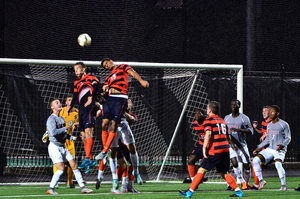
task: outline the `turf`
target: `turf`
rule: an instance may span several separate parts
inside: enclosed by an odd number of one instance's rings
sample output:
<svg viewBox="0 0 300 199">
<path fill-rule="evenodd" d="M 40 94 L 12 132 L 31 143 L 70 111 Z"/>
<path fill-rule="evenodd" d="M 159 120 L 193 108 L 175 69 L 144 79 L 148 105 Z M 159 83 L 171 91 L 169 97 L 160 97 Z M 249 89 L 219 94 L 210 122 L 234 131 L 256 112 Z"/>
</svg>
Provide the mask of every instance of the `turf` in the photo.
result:
<svg viewBox="0 0 300 199">
<path fill-rule="evenodd" d="M 142 185 L 134 185 L 137 190 L 141 192 L 140 194 L 131 194 L 127 193 L 119 195 L 110 194 L 111 184 L 103 184 L 99 190 L 95 190 L 94 188 L 95 184 L 88 184 L 88 187 L 94 189 L 94 193 L 92 194 L 81 194 L 79 189 L 69 189 L 64 185 L 60 185 L 59 189 L 56 189 L 59 195 L 47 195 L 46 192 L 48 186 L 44 185 L 0 186 L 0 198 L 67 198 L 76 199 L 95 198 L 95 197 L 103 199 L 108 198 L 112 198 L 116 199 L 120 198 L 125 199 L 135 198 L 134 199 L 144 198 L 148 199 L 157 198 L 169 199 L 184 198 L 178 192 L 178 190 L 186 190 L 190 184 L 182 183 L 152 183 L 149 182 Z M 266 199 L 285 198 L 300 198 L 300 192 L 294 191 L 294 188 L 299 186 L 300 179 L 296 177 L 287 177 L 287 191 L 278 191 L 280 184 L 279 178 L 265 178 L 267 184 L 262 191 L 251 191 L 247 190 L 243 191 L 245 198 L 262 198 Z M 218 184 L 206 183 L 199 185 L 198 189 L 194 194 L 192 198 L 205 198 L 210 199 L 225 198 L 229 198 L 229 195 L 234 194 L 234 191 L 224 191 L 227 187 L 226 184 Z M 252 180 L 250 184 L 253 184 L 253 178 Z"/>
</svg>

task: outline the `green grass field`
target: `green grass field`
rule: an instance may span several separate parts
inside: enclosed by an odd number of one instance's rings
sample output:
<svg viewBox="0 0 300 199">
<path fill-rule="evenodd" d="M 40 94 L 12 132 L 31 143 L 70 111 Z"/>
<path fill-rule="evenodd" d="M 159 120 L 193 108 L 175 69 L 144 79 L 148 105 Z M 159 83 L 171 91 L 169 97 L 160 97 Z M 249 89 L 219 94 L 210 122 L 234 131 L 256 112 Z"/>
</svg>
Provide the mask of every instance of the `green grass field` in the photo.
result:
<svg viewBox="0 0 300 199">
<path fill-rule="evenodd" d="M 79 189 L 69 189 L 64 185 L 60 185 L 59 189 L 56 189 L 59 195 L 47 195 L 46 192 L 48 185 L 8 186 L 0 186 L 0 198 L 69 198 L 76 199 L 95 198 L 95 197 L 103 199 L 108 198 L 112 198 L 116 199 L 120 198 L 124 199 L 139 198 L 147 198 L 145 199 L 160 198 L 167 199 L 184 198 L 178 192 L 178 190 L 186 190 L 190 184 L 182 183 L 155 183 L 149 182 L 142 185 L 135 184 L 136 189 L 142 193 L 138 194 L 131 194 L 127 193 L 119 195 L 111 194 L 110 192 L 111 184 L 103 184 L 99 190 L 95 190 L 94 188 L 95 184 L 88 184 L 87 187 L 94 189 L 94 193 L 92 194 L 81 194 Z M 277 191 L 280 187 L 280 182 L 278 176 L 273 178 L 265 178 L 267 184 L 263 190 L 259 191 L 243 191 L 246 198 L 262 198 L 266 199 L 285 198 L 300 198 L 300 192 L 294 191 L 294 188 L 299 186 L 300 181 L 300 177 L 287 177 L 287 191 Z M 218 184 L 206 183 L 199 185 L 198 189 L 194 194 L 192 198 L 205 198 L 210 199 L 225 198 L 229 198 L 229 195 L 234 194 L 234 191 L 224 191 L 227 187 L 226 184 Z M 250 184 L 253 184 L 253 178 L 252 180 Z"/>
</svg>

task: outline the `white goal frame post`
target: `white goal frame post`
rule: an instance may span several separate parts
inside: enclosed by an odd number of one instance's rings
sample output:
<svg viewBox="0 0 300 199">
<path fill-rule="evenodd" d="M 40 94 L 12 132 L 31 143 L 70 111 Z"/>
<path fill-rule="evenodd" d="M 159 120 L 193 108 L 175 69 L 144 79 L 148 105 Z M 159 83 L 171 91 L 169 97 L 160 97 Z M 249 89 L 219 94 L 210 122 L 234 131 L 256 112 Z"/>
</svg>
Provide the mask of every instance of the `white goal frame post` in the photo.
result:
<svg viewBox="0 0 300 199">
<path fill-rule="evenodd" d="M 119 65 L 125 63 L 134 68 L 154 68 L 152 69 L 159 68 L 180 69 L 184 68 L 185 69 L 205 69 L 226 70 L 237 70 L 237 98 L 241 103 L 240 112 L 243 113 L 243 65 L 223 64 L 201 64 L 179 63 L 162 63 L 140 62 L 123 62 L 117 61 L 113 64 Z M 17 64 L 21 65 L 24 64 L 47 65 L 65 65 L 72 66 L 79 61 L 69 60 L 58 60 L 36 59 L 28 59 L 6 58 L 0 58 L 0 64 Z M 191 95 L 192 87 L 191 88 L 183 108 L 175 129 L 167 151 L 165 156 L 161 167 L 157 177 L 156 181 L 160 181 L 160 176 L 162 172 L 174 141 L 182 119 L 187 106 L 187 102 L 189 101 L 189 96 Z M 82 61 L 88 66 L 101 66 L 101 61 Z M 195 77 L 192 88 L 196 79 Z"/>
</svg>

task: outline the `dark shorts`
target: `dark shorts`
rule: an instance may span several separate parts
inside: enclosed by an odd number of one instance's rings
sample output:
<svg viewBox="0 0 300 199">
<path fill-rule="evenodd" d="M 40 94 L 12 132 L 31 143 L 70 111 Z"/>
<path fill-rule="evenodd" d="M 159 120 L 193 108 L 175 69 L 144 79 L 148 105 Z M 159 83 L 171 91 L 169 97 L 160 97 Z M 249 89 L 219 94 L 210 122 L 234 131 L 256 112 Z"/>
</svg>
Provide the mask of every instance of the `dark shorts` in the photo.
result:
<svg viewBox="0 0 300 199">
<path fill-rule="evenodd" d="M 79 111 L 79 129 L 80 131 L 84 131 L 85 129 L 95 125 L 96 117 L 96 113 L 98 109 L 95 105 L 95 104 L 92 103 L 92 104 L 86 107 L 82 106 L 80 106 Z"/>
<path fill-rule="evenodd" d="M 202 147 L 196 147 L 198 148 L 194 148 L 196 149 L 192 151 L 191 155 L 193 155 L 199 158 L 200 159 L 204 158 L 203 157 L 203 152 Z"/>
<path fill-rule="evenodd" d="M 128 161 L 130 161 L 130 153 L 127 147 L 128 146 L 119 145 L 118 149 L 117 150 L 117 159 L 122 159 L 120 158 L 126 157 L 124 158 Z"/>
<path fill-rule="evenodd" d="M 230 161 L 229 152 L 225 152 L 227 153 L 222 153 L 208 156 L 208 158 L 203 158 L 202 162 L 201 163 L 200 167 L 204 168 L 208 170 L 212 170 L 215 166 L 219 174 L 221 172 L 225 172 L 229 171 L 230 165 Z"/>
<path fill-rule="evenodd" d="M 120 123 L 122 117 L 124 117 L 124 113 L 127 109 L 128 107 L 128 103 L 126 98 L 116 97 L 111 97 L 110 95 L 104 105 L 102 118 L 105 119 L 113 120 L 117 123 Z"/>
</svg>

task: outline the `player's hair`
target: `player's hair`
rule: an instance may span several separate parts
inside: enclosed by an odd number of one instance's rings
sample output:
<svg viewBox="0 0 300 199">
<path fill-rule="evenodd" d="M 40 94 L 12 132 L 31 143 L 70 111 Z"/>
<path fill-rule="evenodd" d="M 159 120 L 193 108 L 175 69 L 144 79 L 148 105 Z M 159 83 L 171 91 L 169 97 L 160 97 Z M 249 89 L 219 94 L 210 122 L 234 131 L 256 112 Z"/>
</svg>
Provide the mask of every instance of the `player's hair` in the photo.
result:
<svg viewBox="0 0 300 199">
<path fill-rule="evenodd" d="M 238 99 L 234 99 L 230 102 L 236 102 L 239 109 L 241 107 L 241 103 Z"/>
<path fill-rule="evenodd" d="M 219 102 L 215 101 L 210 101 L 208 105 L 212 112 L 214 114 L 218 115 L 220 110 L 220 106 Z"/>
<path fill-rule="evenodd" d="M 67 95 L 65 99 L 66 100 L 69 98 L 73 98 L 73 95 Z"/>
<path fill-rule="evenodd" d="M 197 108 L 195 112 L 198 111 L 204 116 L 205 115 L 203 110 L 198 108 L 198 110 Z"/>
<path fill-rule="evenodd" d="M 112 59 L 108 58 L 103 58 L 105 59 L 102 59 L 101 63 L 101 67 L 103 67 L 104 60 L 105 61 L 110 61 Z"/>
<path fill-rule="evenodd" d="M 75 65 L 81 65 L 82 68 L 86 68 L 86 65 L 82 62 L 76 62 Z"/>
<path fill-rule="evenodd" d="M 272 105 L 271 108 L 275 109 L 277 113 L 280 113 L 280 107 L 277 105 Z"/>
<path fill-rule="evenodd" d="M 51 99 L 50 103 L 49 104 L 48 106 L 51 110 L 51 108 L 53 101 L 58 100 L 56 99 Z"/>
<path fill-rule="evenodd" d="M 268 105 L 262 107 L 265 108 L 271 109 L 272 107 Z"/>
</svg>

